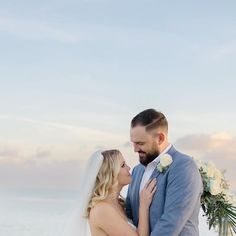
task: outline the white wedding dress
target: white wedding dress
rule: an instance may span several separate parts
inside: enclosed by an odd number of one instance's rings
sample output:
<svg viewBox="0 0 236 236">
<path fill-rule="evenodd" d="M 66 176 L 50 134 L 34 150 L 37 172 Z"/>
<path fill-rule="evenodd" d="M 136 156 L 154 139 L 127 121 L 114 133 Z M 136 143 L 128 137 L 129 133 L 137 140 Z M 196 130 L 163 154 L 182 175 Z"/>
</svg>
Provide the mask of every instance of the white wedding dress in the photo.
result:
<svg viewBox="0 0 236 236">
<path fill-rule="evenodd" d="M 128 219 L 128 224 L 135 229 L 137 229 L 135 225 L 133 224 L 132 220 Z"/>
</svg>

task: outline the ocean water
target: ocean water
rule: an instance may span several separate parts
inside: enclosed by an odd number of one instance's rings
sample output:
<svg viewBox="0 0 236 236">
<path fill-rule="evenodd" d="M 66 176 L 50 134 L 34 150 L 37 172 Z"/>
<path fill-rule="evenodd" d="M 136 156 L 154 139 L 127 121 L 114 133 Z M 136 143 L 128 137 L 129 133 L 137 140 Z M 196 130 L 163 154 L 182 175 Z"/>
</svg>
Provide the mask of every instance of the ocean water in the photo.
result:
<svg viewBox="0 0 236 236">
<path fill-rule="evenodd" d="M 0 236 L 58 236 L 62 232 L 71 213 L 76 208 L 76 200 L 78 197 L 79 193 L 75 191 L 46 189 L 0 189 Z M 209 231 L 205 219 L 201 216 L 202 212 L 199 217 L 200 223 L 200 235 L 205 236 L 216 236 L 217 234 L 213 230 Z"/>
</svg>

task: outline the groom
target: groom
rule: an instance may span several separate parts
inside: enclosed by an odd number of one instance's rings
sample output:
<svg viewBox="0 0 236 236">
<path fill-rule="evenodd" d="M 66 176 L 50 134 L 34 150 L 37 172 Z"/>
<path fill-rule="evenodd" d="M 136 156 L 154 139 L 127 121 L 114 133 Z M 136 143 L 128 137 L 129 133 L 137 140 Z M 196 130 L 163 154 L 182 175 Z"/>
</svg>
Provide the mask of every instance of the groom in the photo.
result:
<svg viewBox="0 0 236 236">
<path fill-rule="evenodd" d="M 200 207 L 200 199 L 202 191 L 202 183 L 200 174 L 196 165 L 192 158 L 176 150 L 168 141 L 168 123 L 164 114 L 153 109 L 148 109 L 143 111 L 134 117 L 131 122 L 131 129 L 130 133 L 135 152 L 138 152 L 140 164 L 135 167 L 132 174 L 133 178 L 132 182 L 129 187 L 126 202 L 126 208 L 127 216 L 132 219 L 136 226 L 138 225 L 139 197 L 140 192 L 144 187 L 146 182 L 151 178 L 157 178 L 157 189 L 150 207 L 150 214 L 149 219 L 151 236 L 195 236 L 199 235 L 198 226 L 198 218 Z"/>
</svg>

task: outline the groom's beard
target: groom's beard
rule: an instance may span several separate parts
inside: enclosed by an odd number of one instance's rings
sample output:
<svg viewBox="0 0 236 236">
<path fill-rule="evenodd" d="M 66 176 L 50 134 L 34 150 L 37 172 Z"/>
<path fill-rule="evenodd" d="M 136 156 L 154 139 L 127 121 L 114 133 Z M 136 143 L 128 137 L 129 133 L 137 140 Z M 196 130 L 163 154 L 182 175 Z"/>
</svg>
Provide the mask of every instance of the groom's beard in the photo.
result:
<svg viewBox="0 0 236 236">
<path fill-rule="evenodd" d="M 150 153 L 146 153 L 141 151 L 137 153 L 139 153 L 139 161 L 142 165 L 146 166 L 150 163 L 158 156 L 159 156 L 160 152 L 157 150 L 154 151 Z"/>
</svg>

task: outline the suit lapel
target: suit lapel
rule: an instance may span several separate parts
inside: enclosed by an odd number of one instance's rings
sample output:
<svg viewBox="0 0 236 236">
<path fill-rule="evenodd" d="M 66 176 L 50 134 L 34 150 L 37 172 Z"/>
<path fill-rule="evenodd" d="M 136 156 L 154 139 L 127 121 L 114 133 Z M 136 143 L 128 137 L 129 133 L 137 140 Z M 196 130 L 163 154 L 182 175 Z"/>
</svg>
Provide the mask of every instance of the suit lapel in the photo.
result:
<svg viewBox="0 0 236 236">
<path fill-rule="evenodd" d="M 158 168 L 155 168 L 150 178 L 151 179 L 157 178 L 160 174 L 163 174 L 156 169 Z M 173 156 L 176 151 L 176 150 L 173 146 L 172 144 L 171 148 L 166 152 L 170 155 Z M 158 166 L 159 161 L 157 164 Z"/>
<path fill-rule="evenodd" d="M 157 177 L 162 173 L 158 171 L 157 168 L 155 168 L 150 178 L 151 179 L 157 178 Z M 158 161 L 157 165 L 159 163 Z"/>
<path fill-rule="evenodd" d="M 178 151 L 174 148 L 173 144 L 170 149 L 169 149 L 167 153 L 171 156 L 173 157 L 176 151 Z"/>
</svg>

